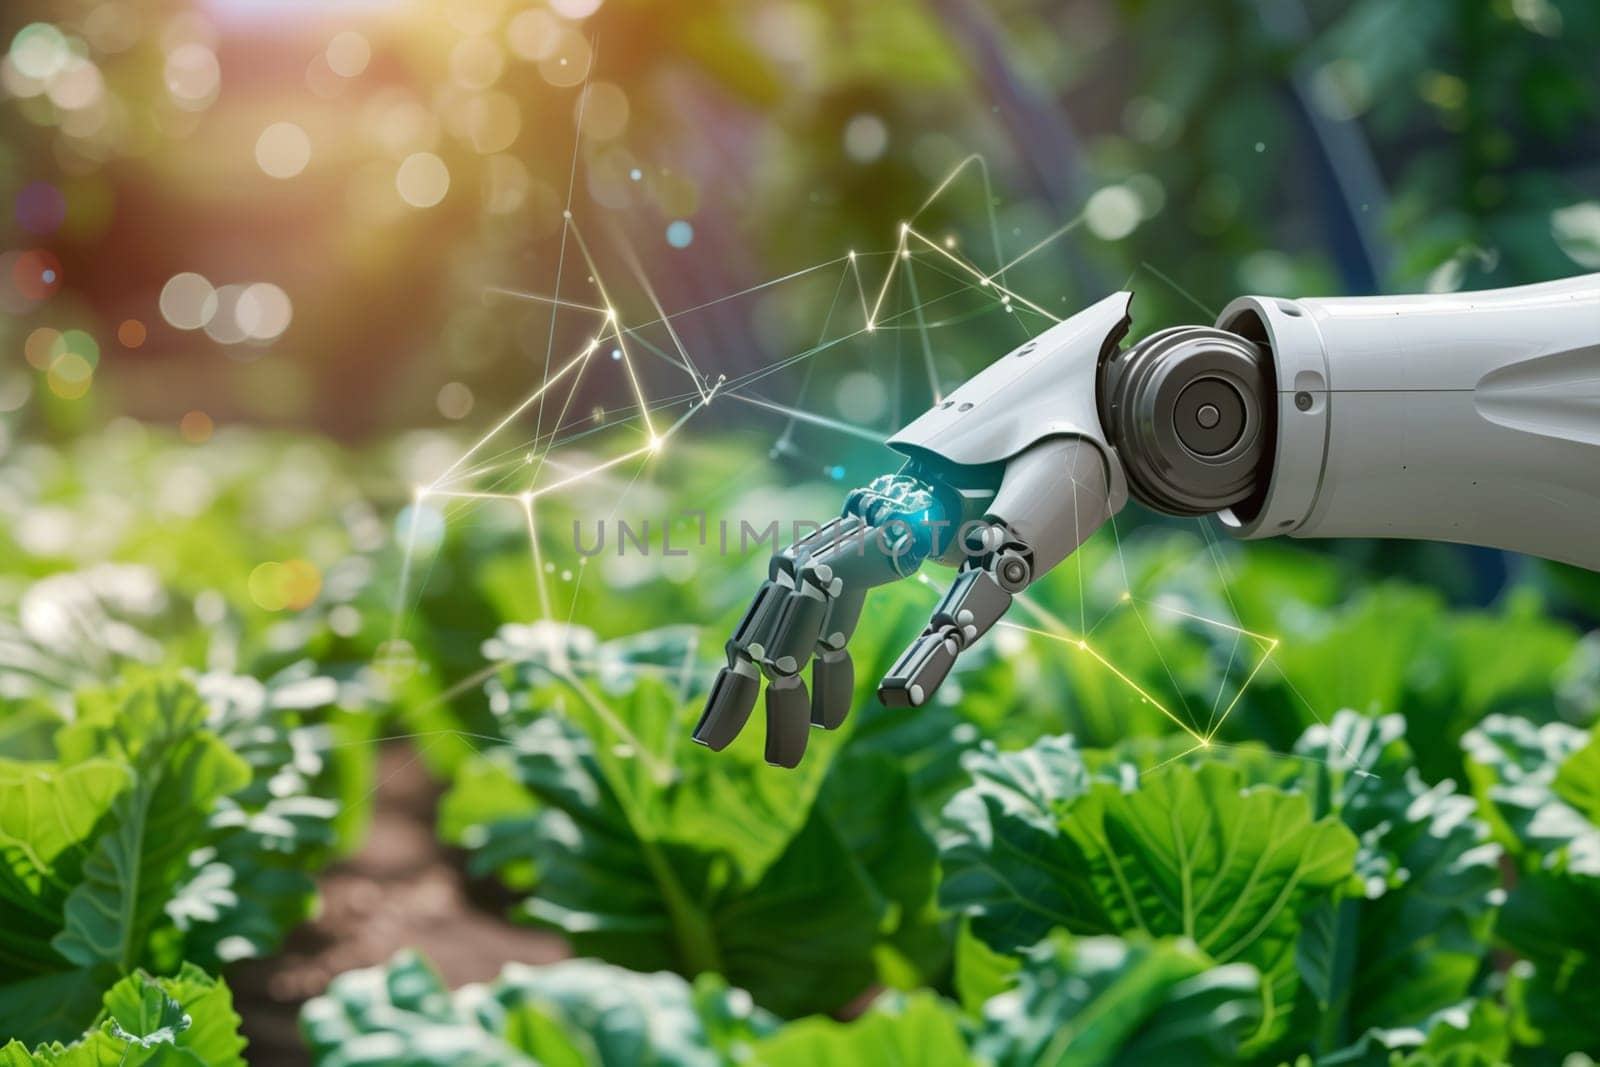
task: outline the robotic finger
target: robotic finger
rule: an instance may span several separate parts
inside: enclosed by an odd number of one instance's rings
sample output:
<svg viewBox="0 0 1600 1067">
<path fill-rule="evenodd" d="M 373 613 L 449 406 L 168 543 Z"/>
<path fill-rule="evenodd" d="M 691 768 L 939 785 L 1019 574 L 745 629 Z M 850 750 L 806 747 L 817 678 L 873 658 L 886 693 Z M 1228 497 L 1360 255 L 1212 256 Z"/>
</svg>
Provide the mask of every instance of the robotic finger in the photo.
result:
<svg viewBox="0 0 1600 1067">
<path fill-rule="evenodd" d="M 867 589 L 913 574 L 932 549 L 926 517 L 937 504 L 932 488 L 905 476 L 885 476 L 851 495 L 841 516 L 775 557 L 769 569 L 769 576 L 727 645 L 728 664 L 720 671 L 693 736 L 696 741 L 718 750 L 732 742 L 748 720 L 763 675 L 766 679 L 767 761 L 775 766 L 794 767 L 803 755 L 811 725 L 836 728 L 848 713 L 854 673 L 845 645 L 861 613 Z M 800 674 L 815 652 L 815 695 L 808 694 Z"/>
</svg>

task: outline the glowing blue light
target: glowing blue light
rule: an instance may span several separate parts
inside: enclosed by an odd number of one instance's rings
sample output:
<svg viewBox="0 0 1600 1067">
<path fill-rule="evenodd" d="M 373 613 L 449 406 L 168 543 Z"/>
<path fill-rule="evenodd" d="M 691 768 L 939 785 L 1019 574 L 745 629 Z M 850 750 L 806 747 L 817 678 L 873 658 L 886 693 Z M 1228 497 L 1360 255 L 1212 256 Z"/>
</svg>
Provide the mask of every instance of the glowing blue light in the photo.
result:
<svg viewBox="0 0 1600 1067">
<path fill-rule="evenodd" d="M 402 509 L 397 516 L 395 524 L 395 537 L 399 545 L 410 551 L 426 554 L 436 550 L 443 541 L 445 533 L 445 521 L 441 512 L 425 502 L 410 505 Z"/>
<path fill-rule="evenodd" d="M 837 481 L 843 479 L 845 472 L 843 467 L 839 465 L 834 465 L 827 470 L 830 478 Z"/>
<path fill-rule="evenodd" d="M 42 274 L 42 280 L 48 284 L 53 284 L 57 277 L 56 272 L 52 269 L 45 269 Z"/>
<path fill-rule="evenodd" d="M 666 232 L 667 241 L 672 247 L 681 249 L 689 246 L 693 239 L 693 228 L 688 221 L 679 219 L 672 222 L 668 225 Z"/>
<path fill-rule="evenodd" d="M 615 361 L 619 361 L 624 357 L 620 349 L 621 348 L 614 348 L 611 353 L 611 358 Z"/>
<path fill-rule="evenodd" d="M 630 179 L 636 182 L 642 180 L 642 169 L 635 167 L 630 172 Z"/>
</svg>

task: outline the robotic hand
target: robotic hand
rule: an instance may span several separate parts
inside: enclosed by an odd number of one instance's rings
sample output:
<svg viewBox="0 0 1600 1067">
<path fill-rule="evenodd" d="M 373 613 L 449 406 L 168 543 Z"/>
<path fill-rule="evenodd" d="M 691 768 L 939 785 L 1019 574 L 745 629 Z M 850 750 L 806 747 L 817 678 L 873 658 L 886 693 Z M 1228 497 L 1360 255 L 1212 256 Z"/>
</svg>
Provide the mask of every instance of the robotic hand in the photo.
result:
<svg viewBox="0 0 1600 1067">
<path fill-rule="evenodd" d="M 1479 293 L 1344 299 L 1239 298 L 1225 308 L 1214 327 L 1184 326 L 1159 331 L 1122 351 L 1132 294 L 1110 296 L 1000 358 L 887 441 L 909 458 L 903 469 L 850 493 L 840 517 L 773 558 L 766 580 L 733 636 L 693 738 L 721 750 L 742 730 L 766 675 L 767 762 L 793 768 L 804 753 L 810 726 L 837 729 L 849 711 L 855 677 L 847 646 L 870 588 L 910 576 L 929 558 L 959 568 L 925 629 L 889 670 L 877 695 L 888 706 L 920 706 L 932 696 L 960 655 L 998 622 L 1017 594 L 1068 556 L 1132 496 L 1155 510 L 1176 515 L 1213 515 L 1237 537 L 1397 537 L 1452 541 L 1515 550 L 1600 571 L 1600 273 L 1559 282 Z M 813 662 L 810 696 L 800 673 Z"/>
</svg>

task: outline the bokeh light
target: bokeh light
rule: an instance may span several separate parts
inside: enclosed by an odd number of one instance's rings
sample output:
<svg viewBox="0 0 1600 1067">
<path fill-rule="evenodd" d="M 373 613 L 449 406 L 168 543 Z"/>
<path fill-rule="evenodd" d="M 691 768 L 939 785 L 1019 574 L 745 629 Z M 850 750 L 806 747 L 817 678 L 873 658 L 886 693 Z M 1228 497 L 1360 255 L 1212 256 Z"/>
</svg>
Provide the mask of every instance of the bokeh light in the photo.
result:
<svg viewBox="0 0 1600 1067">
<path fill-rule="evenodd" d="M 580 20 L 588 17 L 596 12 L 601 5 L 601 0 L 550 0 L 550 6 L 553 11 L 564 18 L 572 20 Z"/>
<path fill-rule="evenodd" d="M 195 330 L 203 328 L 215 314 L 218 302 L 215 289 L 205 277 L 197 273 L 183 272 L 170 278 L 161 291 L 159 305 L 163 318 L 171 325 L 182 330 Z"/>
<path fill-rule="evenodd" d="M 72 55 L 60 71 L 51 78 L 47 92 L 51 102 L 63 110 L 74 111 L 89 109 L 101 101 L 105 92 L 103 77 L 98 67 L 92 61 L 77 55 Z"/>
<path fill-rule="evenodd" d="M 220 93 L 222 69 L 215 53 L 206 45 L 189 41 L 174 48 L 167 56 L 165 67 L 166 86 L 174 103 L 184 110 L 201 111 L 213 104 Z"/>
<path fill-rule="evenodd" d="M 841 377 L 835 391 L 835 406 L 843 418 L 860 425 L 871 425 L 877 423 L 887 411 L 889 399 L 887 388 L 880 375 L 867 371 L 855 371 Z"/>
<path fill-rule="evenodd" d="M 1120 240 L 1131 234 L 1138 225 L 1141 218 L 1141 205 L 1138 196 L 1125 185 L 1118 184 L 1105 187 L 1091 195 L 1084 209 L 1085 224 L 1095 236 L 1108 241 Z"/>
<path fill-rule="evenodd" d="M 25 77 L 38 81 L 49 79 L 64 68 L 72 56 L 69 44 L 64 36 L 55 26 L 44 23 L 34 23 L 22 28 L 14 37 L 9 52 L 11 62 L 19 73 Z"/>
<path fill-rule="evenodd" d="M 284 562 L 270 561 L 262 563 L 252 570 L 247 583 L 250 597 L 257 606 L 269 612 L 302 610 L 315 602 L 322 585 L 321 573 L 315 565 L 303 559 L 291 559 Z"/>
<path fill-rule="evenodd" d="M 864 113 L 852 117 L 845 126 L 843 141 L 846 154 L 855 163 L 870 163 L 882 157 L 888 147 L 889 133 L 885 120 L 874 114 Z"/>
<path fill-rule="evenodd" d="M 57 353 L 57 347 L 61 337 L 60 332 L 50 327 L 38 327 L 29 333 L 24 345 L 24 354 L 29 365 L 40 371 L 48 370 Z"/>
<path fill-rule="evenodd" d="M 137 319 L 126 319 L 119 325 L 117 333 L 118 341 L 126 348 L 131 350 L 140 348 L 144 343 L 147 337 L 147 329 L 144 323 Z"/>
<path fill-rule="evenodd" d="M 74 400 L 83 397 L 91 387 L 94 367 L 84 357 L 75 352 L 68 351 L 61 354 L 53 360 L 47 373 L 47 383 L 52 392 L 63 399 Z"/>
<path fill-rule="evenodd" d="M 540 74 L 550 85 L 558 87 L 570 87 L 580 85 L 587 79 L 593 55 L 589 42 L 582 36 L 570 28 L 562 28 L 553 49 L 538 62 Z"/>
<path fill-rule="evenodd" d="M 538 62 L 554 54 L 560 44 L 563 26 L 550 12 L 540 8 L 528 8 L 515 15 L 508 24 L 506 34 L 509 47 L 518 58 L 531 62 Z"/>
<path fill-rule="evenodd" d="M 28 250 L 17 255 L 11 266 L 11 283 L 17 293 L 28 300 L 37 301 L 45 299 L 58 291 L 62 283 L 61 264 L 54 254 L 46 250 Z"/>
<path fill-rule="evenodd" d="M 358 77 L 366 70 L 372 55 L 371 47 L 366 37 L 356 31 L 344 31 L 335 35 L 330 41 L 325 52 L 325 59 L 333 73 L 346 78 Z"/>
<path fill-rule="evenodd" d="M 396 173 L 396 189 L 403 200 L 414 207 L 422 208 L 431 207 L 443 200 L 449 189 L 450 175 L 447 166 L 439 156 L 428 152 L 418 152 L 410 155 L 402 162 Z"/>
<path fill-rule="evenodd" d="M 58 360 L 67 355 L 72 355 L 84 361 L 91 370 L 98 368 L 100 356 L 100 346 L 91 334 L 84 330 L 75 328 L 66 330 L 59 335 L 52 346 L 51 367 L 55 365 Z"/>
<path fill-rule="evenodd" d="M 247 340 L 249 336 L 239 321 L 238 305 L 246 287 L 239 284 L 228 284 L 216 288 L 216 308 L 209 321 L 205 324 L 204 329 L 208 337 L 221 344 L 237 344 Z"/>
<path fill-rule="evenodd" d="M 255 158 L 262 171 L 273 178 L 288 179 L 297 176 L 304 171 L 310 160 L 312 150 L 309 137 L 299 125 L 291 122 L 276 122 L 266 127 L 258 137 L 255 148 Z"/>
<path fill-rule="evenodd" d="M 459 420 L 465 418 L 471 412 L 474 402 L 474 397 L 470 388 L 461 382 L 449 382 L 439 389 L 436 399 L 436 405 L 441 415 L 449 420 Z"/>
<path fill-rule="evenodd" d="M 142 27 L 139 14 L 132 4 L 123 0 L 107 0 L 90 9 L 83 19 L 82 29 L 90 44 L 100 53 L 114 54 L 126 51 L 138 41 Z"/>
<path fill-rule="evenodd" d="M 279 286 L 265 281 L 246 286 L 236 301 L 235 312 L 239 328 L 248 339 L 261 343 L 270 342 L 283 334 L 291 324 L 293 313 L 292 303 L 287 293 Z"/>
<path fill-rule="evenodd" d="M 179 422 L 180 436 L 187 442 L 193 444 L 202 444 L 210 439 L 214 430 L 213 419 L 202 410 L 190 410 L 182 416 Z"/>
<path fill-rule="evenodd" d="M 442 543 L 446 527 L 443 513 L 425 501 L 418 501 L 402 509 L 395 519 L 395 539 L 398 544 L 405 545 L 413 552 L 424 555 L 433 553 Z"/>
<path fill-rule="evenodd" d="M 686 248 L 692 243 L 694 234 L 692 225 L 688 221 L 680 219 L 670 222 L 666 230 L 666 237 L 668 244 L 675 248 L 681 249 Z"/>
</svg>

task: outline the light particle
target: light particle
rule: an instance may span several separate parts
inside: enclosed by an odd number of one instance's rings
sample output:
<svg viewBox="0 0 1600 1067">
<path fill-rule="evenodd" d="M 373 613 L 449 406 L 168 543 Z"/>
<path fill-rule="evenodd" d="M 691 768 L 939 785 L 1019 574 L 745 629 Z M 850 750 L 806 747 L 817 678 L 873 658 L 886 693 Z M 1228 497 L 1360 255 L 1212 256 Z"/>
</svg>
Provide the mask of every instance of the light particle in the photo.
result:
<svg viewBox="0 0 1600 1067">
<path fill-rule="evenodd" d="M 443 200 L 448 191 L 450 183 L 450 174 L 445 162 L 433 153 L 417 152 L 407 157 L 401 164 L 396 175 L 396 188 L 402 199 L 412 207 L 425 208 L 435 206 Z"/>
<path fill-rule="evenodd" d="M 214 423 L 208 414 L 200 410 L 192 410 L 185 413 L 179 421 L 179 433 L 183 440 L 191 444 L 202 444 L 210 439 L 214 430 Z"/>
<path fill-rule="evenodd" d="M 347 78 L 357 77 L 365 71 L 371 59 L 371 46 L 363 35 L 354 31 L 344 31 L 335 35 L 329 42 L 325 54 L 328 65 L 335 74 Z"/>
<path fill-rule="evenodd" d="M 215 314 L 218 302 L 214 288 L 208 280 L 198 273 L 182 272 L 170 278 L 163 288 L 159 300 L 159 306 L 164 319 L 177 329 L 192 330 L 203 328 Z"/>
<path fill-rule="evenodd" d="M 278 179 L 287 179 L 295 177 L 302 173 L 310 161 L 311 145 L 309 138 L 301 127 L 291 122 L 277 122 L 266 127 L 259 136 L 255 148 L 255 158 L 261 170 L 269 176 Z"/>
<path fill-rule="evenodd" d="M 1111 241 L 1119 240 L 1129 235 L 1138 225 L 1141 219 L 1141 205 L 1138 196 L 1126 186 L 1120 184 L 1104 187 L 1091 195 L 1084 209 L 1085 222 L 1090 231 L 1102 240 Z"/>
</svg>

